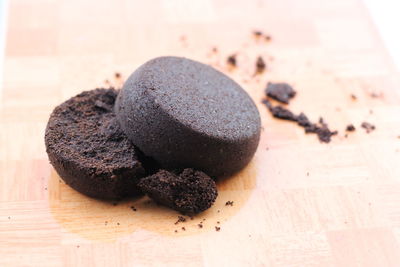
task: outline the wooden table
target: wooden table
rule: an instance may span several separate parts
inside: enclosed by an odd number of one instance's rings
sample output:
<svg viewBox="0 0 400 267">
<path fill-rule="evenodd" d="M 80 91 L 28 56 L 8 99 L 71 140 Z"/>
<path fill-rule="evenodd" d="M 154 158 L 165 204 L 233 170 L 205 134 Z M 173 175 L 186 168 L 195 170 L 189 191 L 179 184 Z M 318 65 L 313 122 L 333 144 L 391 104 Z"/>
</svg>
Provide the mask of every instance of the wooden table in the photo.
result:
<svg viewBox="0 0 400 267">
<path fill-rule="evenodd" d="M 146 1 L 10 0 L 4 82 L 0 96 L 0 266 L 326 266 L 400 266 L 400 94 L 400 79 L 365 9 L 360 0 L 323 1 L 319 0 L 214 1 L 154 0 Z M 60 181 L 48 161 L 44 145 L 44 131 L 49 114 L 56 105 L 79 92 L 106 85 L 105 79 L 118 87 L 122 82 L 114 78 L 114 72 L 120 72 L 123 79 L 145 61 L 161 55 L 184 56 L 211 64 L 231 76 L 247 90 L 259 107 L 264 128 L 259 148 L 254 159 L 248 167 L 236 176 L 219 183 L 220 195 L 214 207 L 186 222 L 175 225 L 177 213 L 155 205 L 146 199 L 130 199 L 116 205 L 91 199 L 79 194 Z M 292 123 L 273 119 L 261 103 L 266 81 L 285 81 L 294 85 L 298 94 L 289 107 L 296 112 L 304 111 L 314 121 L 323 116 L 332 128 L 340 131 L 330 144 L 320 144 L 314 135 L 305 135 L 302 129 Z M 268 63 L 268 72 L 253 78 L 255 58 L 261 54 Z M 238 53 L 238 68 L 230 71 L 225 64 L 226 56 Z M 271 42 L 254 39 L 251 32 L 258 29 L 272 35 Z M 364 120 L 375 124 L 377 129 L 368 135 L 359 127 Z M 344 128 L 352 122 L 358 129 L 344 138 Z M 227 200 L 235 201 L 233 206 L 224 206 Z M 196 225 L 204 219 L 204 228 Z M 351 94 L 357 95 L 357 100 L 352 100 Z M 217 53 L 210 52 L 215 45 Z M 374 98 L 371 94 L 383 94 Z"/>
</svg>

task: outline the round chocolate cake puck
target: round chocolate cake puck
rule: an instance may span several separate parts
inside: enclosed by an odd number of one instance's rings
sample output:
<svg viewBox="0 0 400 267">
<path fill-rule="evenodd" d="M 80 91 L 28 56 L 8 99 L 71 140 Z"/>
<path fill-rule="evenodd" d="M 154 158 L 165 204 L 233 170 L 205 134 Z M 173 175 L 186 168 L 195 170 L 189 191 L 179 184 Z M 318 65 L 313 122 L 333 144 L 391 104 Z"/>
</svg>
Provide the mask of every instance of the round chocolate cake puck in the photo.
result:
<svg viewBox="0 0 400 267">
<path fill-rule="evenodd" d="M 203 171 L 212 177 L 228 176 L 242 169 L 252 158 L 258 145 L 260 133 L 260 118 L 257 108 L 249 96 L 240 86 L 227 76 L 211 67 L 192 60 L 176 57 L 161 57 L 149 61 L 137 69 L 125 83 L 122 90 L 117 99 L 115 110 L 118 121 L 123 131 L 134 144 L 148 156 L 153 158 L 166 168 L 193 168 Z"/>
<path fill-rule="evenodd" d="M 113 113 L 113 106 L 118 92 L 113 89 L 96 89 L 91 91 L 86 91 L 68 100 L 55 108 L 51 115 L 46 129 L 45 138 L 46 149 L 51 163 L 57 172 L 66 183 L 76 190 L 91 197 L 106 199 L 118 199 L 140 193 L 137 187 L 138 179 L 145 174 L 144 168 L 138 159 L 138 153 L 140 153 L 126 137 L 120 129 Z"/>
</svg>

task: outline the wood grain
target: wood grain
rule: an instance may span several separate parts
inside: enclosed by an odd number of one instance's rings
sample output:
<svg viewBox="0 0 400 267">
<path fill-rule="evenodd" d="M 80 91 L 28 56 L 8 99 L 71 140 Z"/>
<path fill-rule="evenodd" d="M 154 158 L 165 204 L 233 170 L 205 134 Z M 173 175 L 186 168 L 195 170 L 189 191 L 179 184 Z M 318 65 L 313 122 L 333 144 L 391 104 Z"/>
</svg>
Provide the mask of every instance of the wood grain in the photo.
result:
<svg viewBox="0 0 400 267">
<path fill-rule="evenodd" d="M 10 4 L 4 76 L 0 99 L 0 266 L 350 266 L 400 266 L 400 93 L 400 78 L 360 0 L 321 1 L 317 0 L 214 1 L 154 0 L 149 1 L 11 0 Z M 236 176 L 219 183 L 220 195 L 214 207 L 186 222 L 176 225 L 177 213 L 156 205 L 146 199 L 130 199 L 116 204 L 89 199 L 72 190 L 61 181 L 48 162 L 44 144 L 44 131 L 49 114 L 56 105 L 81 91 L 107 85 L 105 80 L 120 87 L 121 81 L 113 77 L 118 70 L 124 79 L 137 67 L 149 59 L 162 55 L 184 56 L 210 64 L 231 76 L 247 90 L 257 104 L 262 117 L 263 130 L 259 148 L 254 159 L 248 167 Z M 304 134 L 303 130 L 290 123 L 273 119 L 261 102 L 266 81 L 286 81 L 294 85 L 299 93 L 290 105 L 295 112 L 303 111 L 316 121 L 322 115 L 339 134 L 330 144 L 320 144 L 315 136 Z M 254 77 L 254 63 L 259 54 L 267 60 L 268 72 Z M 251 33 L 257 28 L 271 34 L 272 42 L 255 40 Z M 231 70 L 225 64 L 226 57 L 233 53 L 238 54 L 238 68 Z M 363 120 L 375 123 L 377 130 L 367 135 L 359 126 Z M 345 138 L 344 128 L 352 122 L 358 129 Z M 235 201 L 233 206 L 224 206 L 227 200 Z M 200 229 L 197 224 L 204 219 L 204 227 Z M 377 98 L 371 97 L 371 93 L 383 94 Z M 351 100 L 350 94 L 357 95 L 357 101 Z M 213 46 L 218 47 L 218 53 L 211 52 Z M 222 227 L 218 233 L 215 226 Z"/>
</svg>

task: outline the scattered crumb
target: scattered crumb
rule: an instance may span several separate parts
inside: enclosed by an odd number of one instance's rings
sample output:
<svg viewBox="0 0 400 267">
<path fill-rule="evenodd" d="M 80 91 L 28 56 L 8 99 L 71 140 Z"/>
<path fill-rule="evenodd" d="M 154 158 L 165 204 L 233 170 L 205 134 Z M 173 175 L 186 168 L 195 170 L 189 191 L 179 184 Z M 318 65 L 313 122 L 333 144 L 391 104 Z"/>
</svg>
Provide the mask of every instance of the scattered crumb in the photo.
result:
<svg viewBox="0 0 400 267">
<path fill-rule="evenodd" d="M 75 247 L 80 248 L 80 246 L 78 245 Z"/>
<path fill-rule="evenodd" d="M 257 30 L 255 31 L 253 31 L 253 35 L 258 38 L 262 36 L 263 34 L 261 31 Z"/>
<path fill-rule="evenodd" d="M 105 221 L 105 225 L 109 224 L 108 223 L 108 221 Z"/>
<path fill-rule="evenodd" d="M 179 231 L 176 230 L 173 232 L 177 233 Z"/>
<path fill-rule="evenodd" d="M 273 106 L 268 99 L 264 99 L 262 102 L 264 103 L 275 118 L 297 122 L 297 124 L 305 129 L 305 133 L 315 133 L 318 137 L 321 142 L 329 143 L 332 136 L 337 135 L 338 131 L 331 131 L 327 125 L 321 117 L 319 121 L 319 124 L 311 123 L 308 118 L 304 113 L 300 113 L 300 115 L 294 115 L 291 111 L 287 109 L 282 106 Z"/>
<path fill-rule="evenodd" d="M 45 188 L 46 192 L 48 190 L 46 186 Z"/>
<path fill-rule="evenodd" d="M 352 101 L 353 99 L 354 101 L 357 100 L 357 96 L 353 94 L 351 94 Z"/>
<path fill-rule="evenodd" d="M 115 74 L 114 74 L 116 79 L 117 79 L 121 78 L 121 74 L 119 72 L 115 72 Z"/>
<path fill-rule="evenodd" d="M 215 229 L 217 232 L 220 231 L 221 228 L 217 226 L 215 226 Z"/>
<path fill-rule="evenodd" d="M 236 54 L 232 54 L 234 55 L 230 55 L 227 59 L 228 66 L 229 65 L 235 67 L 237 66 L 237 63 Z"/>
<path fill-rule="evenodd" d="M 137 211 L 137 209 L 133 206 L 129 207 L 134 211 Z"/>
<path fill-rule="evenodd" d="M 272 39 L 271 35 L 265 35 L 264 37 L 266 41 L 271 41 Z"/>
<path fill-rule="evenodd" d="M 368 122 L 363 122 L 361 125 L 361 127 L 365 129 L 367 133 L 369 133 L 376 129 L 375 125 L 372 124 Z"/>
<path fill-rule="evenodd" d="M 233 206 L 233 203 L 235 202 L 231 201 L 227 201 L 225 204 L 225 206 Z"/>
<path fill-rule="evenodd" d="M 9 221 L 11 218 L 9 215 L 8 217 Z"/>
<path fill-rule="evenodd" d="M 203 226 L 200 222 L 198 225 L 199 228 L 203 228 Z"/>
<path fill-rule="evenodd" d="M 256 74 L 260 74 L 263 73 L 266 68 L 266 64 L 262 57 L 260 56 L 259 55 L 256 61 Z"/>
<path fill-rule="evenodd" d="M 266 147 L 266 151 L 270 150 L 269 149 L 269 147 Z"/>
<path fill-rule="evenodd" d="M 356 130 L 355 126 L 353 124 L 349 124 L 348 126 L 347 124 L 346 130 L 347 132 L 351 132 Z"/>
<path fill-rule="evenodd" d="M 217 210 L 217 213 L 220 213 L 220 210 Z"/>
<path fill-rule="evenodd" d="M 213 54 L 214 53 L 218 53 L 218 48 L 214 46 L 212 49 Z"/>
<path fill-rule="evenodd" d="M 306 175 L 309 176 L 309 172 L 307 172 Z"/>
<path fill-rule="evenodd" d="M 119 221 L 118 223 L 117 221 L 117 225 L 120 225 Z"/>
<path fill-rule="evenodd" d="M 217 221 L 217 224 L 220 224 L 220 221 Z"/>
<path fill-rule="evenodd" d="M 185 222 L 186 220 L 186 218 L 182 216 L 178 216 L 178 219 L 175 223 L 175 225 L 181 222 Z"/>
<path fill-rule="evenodd" d="M 383 93 L 379 93 L 379 94 L 375 92 L 373 92 L 369 95 L 373 98 L 378 98 L 383 97 Z"/>
<path fill-rule="evenodd" d="M 107 79 L 103 82 L 106 84 L 110 84 L 109 80 Z"/>
<path fill-rule="evenodd" d="M 117 202 L 113 202 L 112 204 L 113 206 L 117 206 L 118 203 Z"/>
<path fill-rule="evenodd" d="M 268 82 L 265 92 L 266 96 L 285 104 L 288 104 L 291 98 L 292 99 L 296 94 L 296 92 L 289 84 L 285 83 L 276 83 Z"/>
<path fill-rule="evenodd" d="M 346 138 L 348 138 L 348 134 L 347 133 L 343 136 Z"/>
<path fill-rule="evenodd" d="M 181 227 L 182 230 L 185 231 L 186 231 L 186 228 L 185 227 Z"/>
</svg>

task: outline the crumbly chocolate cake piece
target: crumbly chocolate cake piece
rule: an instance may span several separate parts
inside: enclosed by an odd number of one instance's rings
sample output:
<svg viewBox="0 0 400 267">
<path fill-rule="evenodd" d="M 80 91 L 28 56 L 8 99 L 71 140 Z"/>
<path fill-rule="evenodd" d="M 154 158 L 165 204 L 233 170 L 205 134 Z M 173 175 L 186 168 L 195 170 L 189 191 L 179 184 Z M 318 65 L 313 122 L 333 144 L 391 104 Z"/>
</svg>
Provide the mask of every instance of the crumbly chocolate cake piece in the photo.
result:
<svg viewBox="0 0 400 267">
<path fill-rule="evenodd" d="M 300 113 L 299 115 L 296 115 L 289 110 L 281 106 L 273 106 L 269 100 L 263 98 L 263 102 L 274 117 L 285 120 L 293 121 L 297 122 L 297 124 L 305 129 L 305 133 L 315 133 L 318 137 L 321 142 L 329 143 L 331 141 L 331 137 L 337 134 L 337 131 L 331 131 L 327 125 L 321 117 L 318 124 L 312 123 L 304 113 Z"/>
<path fill-rule="evenodd" d="M 229 176 L 245 167 L 253 156 L 258 145 L 260 134 L 261 125 L 259 113 L 254 103 L 247 93 L 235 82 L 227 76 L 211 67 L 198 62 L 183 58 L 175 57 L 161 57 L 149 61 L 137 69 L 126 82 L 116 101 L 115 110 L 117 118 L 122 129 L 131 141 L 146 155 L 153 158 L 166 169 L 185 168 L 192 168 L 203 171 L 213 177 Z"/>
<path fill-rule="evenodd" d="M 141 190 L 151 198 L 158 203 L 166 206 L 185 214 L 197 214 L 211 207 L 217 197 L 218 194 L 215 182 L 209 176 L 202 172 L 191 169 L 185 169 L 178 175 L 165 170 L 161 170 L 155 174 L 141 179 L 138 185 Z"/>
<path fill-rule="evenodd" d="M 286 83 L 274 83 L 268 82 L 267 87 L 265 90 L 265 92 L 267 96 L 280 102 L 286 104 L 288 104 L 290 99 L 294 97 L 296 94 L 295 90 L 288 84 Z"/>
<path fill-rule="evenodd" d="M 144 168 L 138 159 L 138 151 L 120 129 L 114 115 L 113 110 L 114 103 L 117 96 L 117 91 L 113 89 L 96 89 L 91 91 L 86 91 L 68 100 L 55 108 L 51 115 L 46 128 L 45 139 L 46 149 L 51 163 L 57 172 L 66 183 L 76 190 L 90 197 L 106 199 L 117 199 L 141 193 L 136 186 L 138 179 L 145 174 Z"/>
</svg>

